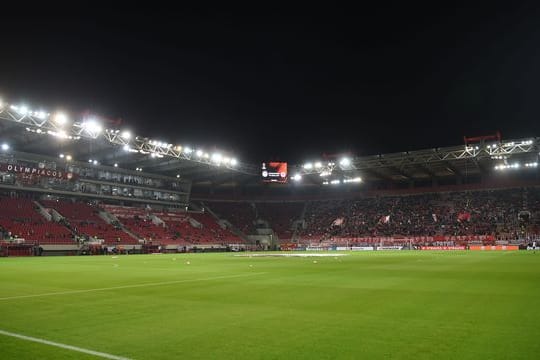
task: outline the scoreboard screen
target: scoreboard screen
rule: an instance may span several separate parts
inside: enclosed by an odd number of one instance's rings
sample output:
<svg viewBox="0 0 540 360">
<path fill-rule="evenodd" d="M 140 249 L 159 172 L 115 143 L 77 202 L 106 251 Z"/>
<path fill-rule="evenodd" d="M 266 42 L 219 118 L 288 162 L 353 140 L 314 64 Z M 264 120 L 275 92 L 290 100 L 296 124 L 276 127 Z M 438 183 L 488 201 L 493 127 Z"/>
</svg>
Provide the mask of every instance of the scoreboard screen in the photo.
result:
<svg viewBox="0 0 540 360">
<path fill-rule="evenodd" d="M 263 182 L 270 182 L 285 183 L 288 181 L 287 162 L 263 162 L 261 168 L 261 178 Z"/>
</svg>

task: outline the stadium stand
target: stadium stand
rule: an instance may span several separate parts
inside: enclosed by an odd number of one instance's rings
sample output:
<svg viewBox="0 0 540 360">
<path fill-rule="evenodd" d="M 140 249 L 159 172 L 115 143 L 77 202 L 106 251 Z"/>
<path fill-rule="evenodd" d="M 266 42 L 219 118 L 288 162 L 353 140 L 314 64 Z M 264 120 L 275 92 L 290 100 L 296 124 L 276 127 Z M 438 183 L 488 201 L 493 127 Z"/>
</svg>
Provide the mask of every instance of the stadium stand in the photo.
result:
<svg viewBox="0 0 540 360">
<path fill-rule="evenodd" d="M 270 202 L 266 203 L 256 203 L 257 215 L 258 218 L 269 222 L 271 227 L 277 235 L 280 241 L 287 241 L 291 239 L 293 234 L 292 226 L 294 221 L 300 218 L 305 205 L 305 202 L 281 202 L 277 203 Z"/>
<path fill-rule="evenodd" d="M 40 244 L 74 244 L 73 235 L 70 230 L 61 224 L 46 219 L 36 210 L 37 206 L 31 199 L 21 198 L 0 197 L 0 225 L 5 233 L 18 238 L 25 239 L 25 243 Z"/>
<path fill-rule="evenodd" d="M 221 218 L 228 220 L 231 224 L 241 231 L 247 234 L 252 233 L 254 229 L 254 225 L 256 218 L 256 214 L 253 202 L 219 202 L 205 201 L 202 206 L 207 206 Z"/>
<path fill-rule="evenodd" d="M 52 208 L 65 217 L 71 229 L 79 235 L 104 240 L 105 244 L 111 245 L 128 244 L 139 244 L 138 240 L 122 230 L 120 227 L 107 223 L 98 215 L 99 209 L 91 205 L 85 203 L 60 200 L 42 200 L 41 204 L 48 208 Z"/>
<path fill-rule="evenodd" d="M 306 227 L 300 232 L 299 237 L 302 241 L 324 240 L 332 238 L 386 237 L 459 236 L 471 236 L 476 235 L 487 236 L 491 239 L 500 238 L 516 238 L 520 231 L 538 231 L 530 227 L 525 229 L 518 221 L 518 213 L 524 209 L 524 192 L 537 194 L 539 189 L 507 189 L 469 192 L 437 193 L 420 195 L 381 197 L 347 200 L 332 200 L 317 202 L 310 202 L 307 207 L 305 219 Z M 539 211 L 538 202 L 532 196 L 527 205 L 535 213 Z"/>
<path fill-rule="evenodd" d="M 114 217 L 130 231 L 135 234 L 146 242 L 158 241 L 162 244 L 180 244 L 178 237 L 171 233 L 164 223 L 160 224 L 154 223 L 151 216 L 152 214 L 143 208 L 135 207 L 108 205 L 105 204 L 100 206 Z"/>
</svg>

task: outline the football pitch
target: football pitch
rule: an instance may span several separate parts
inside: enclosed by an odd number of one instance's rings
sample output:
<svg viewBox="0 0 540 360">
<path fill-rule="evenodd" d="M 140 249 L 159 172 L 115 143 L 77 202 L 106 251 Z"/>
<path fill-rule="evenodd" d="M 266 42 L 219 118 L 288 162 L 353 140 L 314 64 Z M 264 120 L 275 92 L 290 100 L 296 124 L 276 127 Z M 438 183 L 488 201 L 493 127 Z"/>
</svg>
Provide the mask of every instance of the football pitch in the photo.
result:
<svg viewBox="0 0 540 360">
<path fill-rule="evenodd" d="M 11 258 L 0 258 L 0 359 L 389 359 L 534 359 L 540 357 L 540 252 L 460 252 L 380 251 L 316 258 L 239 257 L 234 253 Z"/>
</svg>

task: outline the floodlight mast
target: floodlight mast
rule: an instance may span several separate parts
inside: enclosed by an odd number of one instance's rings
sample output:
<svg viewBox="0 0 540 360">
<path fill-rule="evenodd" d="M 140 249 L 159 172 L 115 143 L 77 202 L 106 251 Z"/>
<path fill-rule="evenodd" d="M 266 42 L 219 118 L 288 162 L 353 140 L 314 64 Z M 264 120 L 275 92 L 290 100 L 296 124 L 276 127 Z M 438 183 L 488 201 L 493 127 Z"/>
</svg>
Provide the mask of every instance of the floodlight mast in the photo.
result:
<svg viewBox="0 0 540 360">
<path fill-rule="evenodd" d="M 91 140 L 104 139 L 112 144 L 122 146 L 127 151 L 143 153 L 152 153 L 160 156 L 164 156 L 222 167 L 234 171 L 251 175 L 258 175 L 258 167 L 251 164 L 242 163 L 234 158 L 226 157 L 227 161 L 222 161 L 221 157 L 212 159 L 204 156 L 198 157 L 191 151 L 187 151 L 180 146 L 151 140 L 145 137 L 134 136 L 129 132 L 116 129 L 103 129 L 97 120 L 88 116 L 82 121 L 74 121 L 68 125 L 65 114 L 60 117 L 42 111 L 32 112 L 25 106 L 14 106 L 1 101 L 0 108 L 0 119 L 26 126 L 31 131 L 42 134 L 47 134 L 66 139 L 77 140 L 83 138 Z"/>
</svg>

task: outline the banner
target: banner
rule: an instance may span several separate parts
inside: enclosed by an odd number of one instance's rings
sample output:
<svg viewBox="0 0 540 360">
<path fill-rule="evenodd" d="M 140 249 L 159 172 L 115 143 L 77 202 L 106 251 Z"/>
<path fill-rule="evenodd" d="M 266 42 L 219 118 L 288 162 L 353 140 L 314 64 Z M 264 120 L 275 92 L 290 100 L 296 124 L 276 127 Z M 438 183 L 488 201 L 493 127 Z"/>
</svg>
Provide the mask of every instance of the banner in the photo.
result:
<svg viewBox="0 0 540 360">
<path fill-rule="evenodd" d="M 376 250 L 402 250 L 402 246 L 378 246 L 377 245 Z"/>
<path fill-rule="evenodd" d="M 372 251 L 375 249 L 371 246 L 354 246 L 346 247 L 340 246 L 342 247 L 336 247 L 336 250 L 341 251 L 345 250 L 358 251 Z"/>
<path fill-rule="evenodd" d="M 5 171 L 11 173 L 40 176 L 51 177 L 59 179 L 69 180 L 73 180 L 78 176 L 71 172 L 66 172 L 61 170 L 41 169 L 30 166 L 25 166 L 10 164 L 0 164 L 0 170 Z"/>
<path fill-rule="evenodd" d="M 421 246 L 420 250 L 466 250 L 466 247 L 464 246 Z"/>
<path fill-rule="evenodd" d="M 516 245 L 506 245 L 486 246 L 476 246 L 471 245 L 469 248 L 470 250 L 483 251 L 507 251 L 511 250 L 512 251 L 517 250 L 520 248 Z"/>
</svg>

